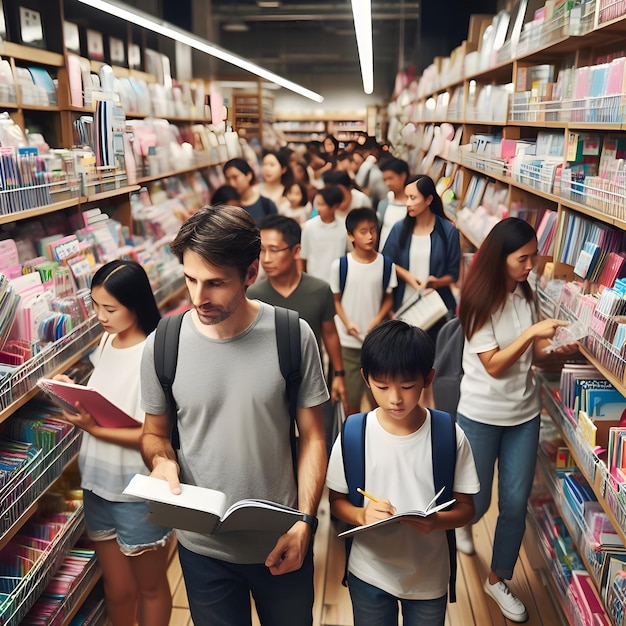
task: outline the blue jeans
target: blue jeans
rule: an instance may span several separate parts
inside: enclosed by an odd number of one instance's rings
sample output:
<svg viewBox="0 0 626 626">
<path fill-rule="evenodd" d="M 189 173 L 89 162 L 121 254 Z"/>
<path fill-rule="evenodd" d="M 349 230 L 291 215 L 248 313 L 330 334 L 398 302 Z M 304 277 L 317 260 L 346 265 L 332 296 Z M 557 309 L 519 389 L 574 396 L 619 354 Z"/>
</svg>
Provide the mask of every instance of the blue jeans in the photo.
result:
<svg viewBox="0 0 626 626">
<path fill-rule="evenodd" d="M 457 421 L 470 442 L 480 483 L 480 492 L 474 495 L 475 512 L 474 523 L 482 517 L 490 505 L 495 463 L 498 459 L 498 515 L 494 538 L 491 568 L 502 579 L 511 580 L 525 530 L 527 504 L 533 483 L 539 437 L 540 420 L 539 416 L 517 426 L 497 426 L 476 422 L 458 413 Z"/>
<path fill-rule="evenodd" d="M 372 585 L 361 580 L 349 572 L 348 577 L 348 586 L 353 608 L 354 626 L 398 626 L 398 602 L 402 608 L 403 626 L 444 626 L 447 603 L 447 594 L 439 598 L 430 600 L 408 600 L 400 599 Z"/>
<path fill-rule="evenodd" d="M 251 626 L 250 591 L 254 598 L 260 622 L 264 626 L 312 626 L 313 589 L 313 559 L 312 548 L 308 552 L 299 571 L 273 576 L 264 564 L 233 564 L 189 551 L 179 543 L 178 548 L 193 623 L 199 626 Z"/>
</svg>

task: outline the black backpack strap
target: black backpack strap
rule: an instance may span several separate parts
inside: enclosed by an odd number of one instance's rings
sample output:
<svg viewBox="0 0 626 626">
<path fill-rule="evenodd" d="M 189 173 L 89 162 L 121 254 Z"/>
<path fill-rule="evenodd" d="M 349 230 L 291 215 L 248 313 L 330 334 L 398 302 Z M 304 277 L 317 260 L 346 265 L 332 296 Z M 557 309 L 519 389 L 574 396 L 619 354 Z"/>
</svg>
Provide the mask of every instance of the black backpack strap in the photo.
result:
<svg viewBox="0 0 626 626">
<path fill-rule="evenodd" d="M 348 499 L 351 504 L 358 507 L 363 507 L 364 498 L 362 494 L 357 491 L 358 488 L 365 489 L 365 432 L 367 413 L 363 412 L 348 417 L 344 422 L 341 433 L 341 442 L 344 473 L 348 487 Z M 346 555 L 344 576 L 341 584 L 347 586 L 348 563 L 352 544 L 352 537 L 347 537 L 345 541 L 345 549 Z"/>
<path fill-rule="evenodd" d="M 184 313 L 162 318 L 157 325 L 154 342 L 154 363 L 156 373 L 167 400 L 169 414 L 172 426 L 171 437 L 172 447 L 177 451 L 180 447 L 180 443 L 177 418 L 177 404 L 173 395 L 172 387 L 176 372 L 179 344 L 179 335 Z"/>
<path fill-rule="evenodd" d="M 275 321 L 277 346 L 280 369 L 286 385 L 286 394 L 290 419 L 290 437 L 294 474 L 297 478 L 297 445 L 295 430 L 298 394 L 301 382 L 301 346 L 299 314 L 295 311 L 275 306 Z"/>
<path fill-rule="evenodd" d="M 384 264 L 383 269 L 383 298 L 385 295 L 390 281 L 392 266 L 393 268 L 393 260 L 387 256 L 383 256 L 383 260 Z"/>
<path fill-rule="evenodd" d="M 431 420 L 431 433 L 434 486 L 436 493 L 443 488 L 443 492 L 437 502 L 445 502 L 453 498 L 453 487 L 456 464 L 456 430 L 454 418 L 448 413 L 430 408 Z M 457 563 L 455 530 L 451 529 L 446 531 L 448 546 L 450 566 L 449 595 L 449 602 L 456 602 L 456 583 Z"/>
</svg>

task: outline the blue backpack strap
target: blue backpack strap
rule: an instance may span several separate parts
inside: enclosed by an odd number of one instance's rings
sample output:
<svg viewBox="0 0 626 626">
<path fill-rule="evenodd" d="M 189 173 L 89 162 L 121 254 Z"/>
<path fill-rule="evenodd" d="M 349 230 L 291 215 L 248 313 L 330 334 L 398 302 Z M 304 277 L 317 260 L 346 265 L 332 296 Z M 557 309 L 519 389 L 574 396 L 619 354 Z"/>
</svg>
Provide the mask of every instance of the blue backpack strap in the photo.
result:
<svg viewBox="0 0 626 626">
<path fill-rule="evenodd" d="M 431 432 L 434 487 L 436 494 L 441 488 L 445 488 L 438 500 L 439 503 L 453 499 L 453 487 L 456 464 L 456 430 L 454 420 L 450 414 L 439 410 L 430 409 L 431 417 Z M 446 531 L 450 564 L 449 601 L 456 602 L 456 584 L 457 562 L 455 533 L 453 529 Z"/>
<path fill-rule="evenodd" d="M 339 262 L 339 289 L 341 295 L 344 292 L 347 278 L 348 266 L 348 261 L 347 256 L 343 255 L 345 256 L 340 257 Z"/>
<path fill-rule="evenodd" d="M 180 331 L 184 313 L 168 316 L 160 319 L 156 329 L 154 343 L 154 363 L 156 373 L 167 400 L 168 412 L 171 422 L 171 442 L 174 450 L 179 450 L 180 444 L 177 417 L 177 404 L 173 395 L 172 387 L 175 376 L 177 364 Z"/>
<path fill-rule="evenodd" d="M 297 414 L 297 404 L 298 394 L 302 378 L 301 373 L 301 348 L 299 314 L 295 311 L 276 306 L 275 311 L 275 320 L 277 347 L 280 370 L 285 381 L 290 421 L 290 439 L 294 474 L 297 480 L 297 443 L 295 426 Z"/>
<path fill-rule="evenodd" d="M 393 260 L 387 256 L 383 256 L 384 267 L 383 268 L 383 298 L 389 285 L 391 275 L 391 271 L 393 264 Z"/>
<path fill-rule="evenodd" d="M 358 507 L 363 507 L 364 496 L 358 492 L 357 488 L 365 489 L 365 432 L 367 412 L 350 415 L 343 424 L 341 434 L 341 444 L 345 478 L 348 486 L 348 499 L 351 504 Z M 344 577 L 341 583 L 347 587 L 347 578 L 349 557 L 353 538 L 349 537 L 345 541 L 345 547 L 346 555 Z"/>
</svg>

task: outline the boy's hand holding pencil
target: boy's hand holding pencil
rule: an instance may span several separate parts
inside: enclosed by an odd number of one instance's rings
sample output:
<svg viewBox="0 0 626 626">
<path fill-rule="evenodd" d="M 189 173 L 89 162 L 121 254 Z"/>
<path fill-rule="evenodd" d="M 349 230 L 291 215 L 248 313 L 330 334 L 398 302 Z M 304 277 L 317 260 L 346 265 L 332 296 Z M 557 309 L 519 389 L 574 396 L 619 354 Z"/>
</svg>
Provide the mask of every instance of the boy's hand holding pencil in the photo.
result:
<svg viewBox="0 0 626 626">
<path fill-rule="evenodd" d="M 368 524 L 380 520 L 385 519 L 397 513 L 396 509 L 389 500 L 375 497 L 368 493 L 362 489 L 358 488 L 357 491 L 365 497 L 367 501 L 363 510 L 363 514 L 364 520 L 362 525 Z"/>
</svg>

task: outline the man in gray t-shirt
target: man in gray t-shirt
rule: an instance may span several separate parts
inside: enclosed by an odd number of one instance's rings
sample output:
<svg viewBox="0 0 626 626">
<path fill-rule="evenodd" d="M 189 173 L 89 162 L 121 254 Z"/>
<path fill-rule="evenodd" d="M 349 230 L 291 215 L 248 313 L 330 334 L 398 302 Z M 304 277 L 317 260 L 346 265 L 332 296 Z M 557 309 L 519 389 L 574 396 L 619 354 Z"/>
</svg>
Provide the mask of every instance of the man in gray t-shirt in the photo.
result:
<svg viewBox="0 0 626 626">
<path fill-rule="evenodd" d="M 203 209 L 190 218 L 182 227 L 171 247 L 182 262 L 193 308 L 184 318 L 180 333 L 178 362 L 172 389 L 178 408 L 177 421 L 181 440 L 177 456 L 172 448 L 166 398 L 155 374 L 152 335 L 147 343 L 142 364 L 142 398 L 146 415 L 142 445 L 143 457 L 154 476 L 168 481 L 173 494 L 179 491 L 179 481 L 223 491 L 227 497 L 226 506 L 245 498 L 267 499 L 299 509 L 307 515 L 283 534 L 239 532 L 214 536 L 177 530 L 180 557 L 193 621 L 197 624 L 249 624 L 251 591 L 263 625 L 312 624 L 313 578 L 311 543 L 326 470 L 326 455 L 321 406 L 328 398 L 315 337 L 309 326 L 301 320 L 302 383 L 298 395 L 297 424 L 299 435 L 297 482 L 294 475 L 289 437 L 290 423 L 284 381 L 279 368 L 273 307 L 246 298 L 246 289 L 257 280 L 260 234 L 252 218 L 242 208 L 223 207 Z"/>
</svg>

